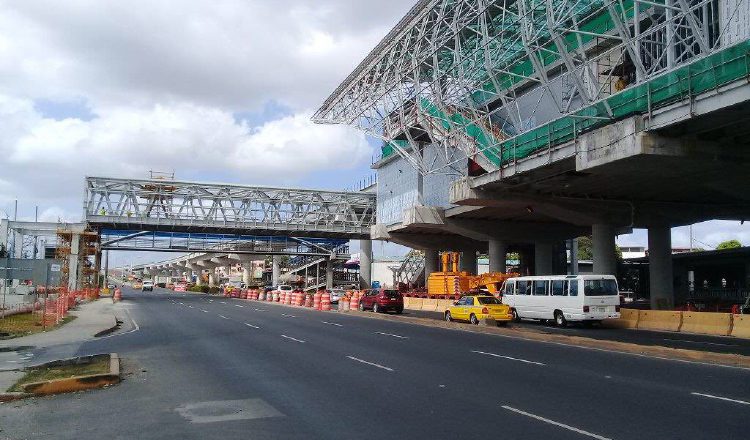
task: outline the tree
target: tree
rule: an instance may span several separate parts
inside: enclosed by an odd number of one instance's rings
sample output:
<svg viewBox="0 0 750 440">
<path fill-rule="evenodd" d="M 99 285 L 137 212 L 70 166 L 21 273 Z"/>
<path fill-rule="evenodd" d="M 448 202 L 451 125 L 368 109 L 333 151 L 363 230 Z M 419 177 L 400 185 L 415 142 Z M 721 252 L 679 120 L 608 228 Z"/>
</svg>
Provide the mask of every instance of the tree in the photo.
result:
<svg viewBox="0 0 750 440">
<path fill-rule="evenodd" d="M 742 243 L 735 239 L 731 239 L 733 240 L 722 241 L 724 242 L 719 243 L 717 247 L 715 248 L 718 250 L 726 249 L 730 249 L 742 247 Z"/>
<path fill-rule="evenodd" d="M 593 249 L 592 240 L 591 236 L 582 236 L 578 238 L 578 260 L 593 260 Z M 615 245 L 616 255 L 618 260 L 622 260 L 622 252 L 619 246 Z"/>
</svg>

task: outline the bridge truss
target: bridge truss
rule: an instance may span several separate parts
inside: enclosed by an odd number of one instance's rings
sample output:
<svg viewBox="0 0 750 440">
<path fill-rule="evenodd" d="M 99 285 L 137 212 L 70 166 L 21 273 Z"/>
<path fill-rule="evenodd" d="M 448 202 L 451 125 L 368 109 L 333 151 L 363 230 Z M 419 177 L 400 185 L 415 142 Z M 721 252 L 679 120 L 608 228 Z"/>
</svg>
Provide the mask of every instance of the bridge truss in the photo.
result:
<svg viewBox="0 0 750 440">
<path fill-rule="evenodd" d="M 154 179 L 146 180 L 87 177 L 85 182 L 84 215 L 86 223 L 100 229 L 142 231 L 157 231 L 254 235 L 275 235 L 353 239 L 368 238 L 370 226 L 375 222 L 375 195 L 361 192 L 345 192 L 202 183 Z"/>
<path fill-rule="evenodd" d="M 331 95 L 313 117 L 314 122 L 353 125 L 383 140 L 383 157 L 398 154 L 423 174 L 464 172 L 468 157 L 487 172 L 575 137 L 579 134 L 633 113 L 644 113 L 747 75 L 748 39 L 750 35 L 750 0 L 421 0 Z"/>
</svg>

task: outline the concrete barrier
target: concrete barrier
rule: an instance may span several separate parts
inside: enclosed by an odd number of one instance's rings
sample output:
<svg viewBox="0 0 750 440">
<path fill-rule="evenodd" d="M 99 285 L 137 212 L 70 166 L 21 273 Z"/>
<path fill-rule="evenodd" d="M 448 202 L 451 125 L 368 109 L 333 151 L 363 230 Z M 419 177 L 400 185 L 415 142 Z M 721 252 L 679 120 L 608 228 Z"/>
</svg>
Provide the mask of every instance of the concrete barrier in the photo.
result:
<svg viewBox="0 0 750 440">
<path fill-rule="evenodd" d="M 750 339 L 750 315 L 742 315 L 734 314 L 733 316 L 732 314 L 733 324 L 731 332 L 731 336 L 742 338 Z"/>
<path fill-rule="evenodd" d="M 682 326 L 680 331 L 694 333 L 725 336 L 730 334 L 731 328 L 732 318 L 731 314 L 725 313 L 699 312 L 682 312 Z"/>
<path fill-rule="evenodd" d="M 424 299 L 423 302 L 422 309 L 420 310 L 427 311 L 436 311 L 438 306 L 438 300 L 436 299 Z"/>
<path fill-rule="evenodd" d="M 634 329 L 638 327 L 639 315 L 639 310 L 635 309 L 626 309 L 622 308 L 620 312 L 621 313 L 621 317 L 617 319 L 609 319 L 602 321 L 603 325 L 610 328 L 627 328 Z"/>
<path fill-rule="evenodd" d="M 453 305 L 454 301 L 453 300 L 441 299 L 442 300 L 438 300 L 438 304 L 436 310 L 437 311 L 442 313 L 449 309 Z"/>
<path fill-rule="evenodd" d="M 679 332 L 682 324 L 682 312 L 676 311 L 644 310 L 640 310 L 639 312 L 637 328 L 645 330 L 668 331 Z"/>
<path fill-rule="evenodd" d="M 410 310 L 422 310 L 423 303 L 423 299 L 421 298 L 415 298 L 407 297 L 409 298 L 404 298 L 404 308 Z"/>
</svg>

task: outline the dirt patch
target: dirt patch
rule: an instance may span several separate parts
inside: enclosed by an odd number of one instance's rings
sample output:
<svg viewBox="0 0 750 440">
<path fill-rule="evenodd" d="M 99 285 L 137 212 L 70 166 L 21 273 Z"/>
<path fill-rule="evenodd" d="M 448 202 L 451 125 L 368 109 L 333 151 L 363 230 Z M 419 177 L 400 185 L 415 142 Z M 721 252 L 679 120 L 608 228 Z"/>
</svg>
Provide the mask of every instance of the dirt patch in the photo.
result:
<svg viewBox="0 0 750 440">
<path fill-rule="evenodd" d="M 102 374 L 106 374 L 110 372 L 110 359 L 109 355 L 94 357 L 89 363 L 73 364 L 65 365 L 30 368 L 25 375 L 8 390 L 10 392 L 23 392 L 26 384 L 62 379 L 80 376 L 85 376 Z"/>
</svg>

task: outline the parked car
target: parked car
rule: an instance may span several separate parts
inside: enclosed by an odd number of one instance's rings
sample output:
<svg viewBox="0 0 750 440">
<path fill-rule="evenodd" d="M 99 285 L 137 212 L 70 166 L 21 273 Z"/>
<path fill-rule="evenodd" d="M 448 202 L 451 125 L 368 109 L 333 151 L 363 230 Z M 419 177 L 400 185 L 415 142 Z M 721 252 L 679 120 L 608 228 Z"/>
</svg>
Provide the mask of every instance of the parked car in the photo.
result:
<svg viewBox="0 0 750 440">
<path fill-rule="evenodd" d="M 347 293 L 344 289 L 331 289 L 327 291 L 330 295 L 330 300 L 332 304 L 338 304 L 339 300 Z"/>
<path fill-rule="evenodd" d="M 277 289 L 277 290 L 280 295 L 282 292 L 286 294 L 288 294 L 292 292 L 293 291 L 293 287 L 290 285 L 279 285 Z"/>
<path fill-rule="evenodd" d="M 141 289 L 143 291 L 153 291 L 154 287 L 154 285 L 152 281 L 143 281 Z"/>
<path fill-rule="evenodd" d="M 372 310 L 375 312 L 381 312 L 394 311 L 398 314 L 402 314 L 404 306 L 403 296 L 398 290 L 384 289 L 370 289 L 364 291 L 364 294 L 360 300 L 359 311 Z"/>
<path fill-rule="evenodd" d="M 107 288 L 111 290 L 116 288 L 116 285 L 114 284 L 108 284 Z"/>
<path fill-rule="evenodd" d="M 503 303 L 496 297 L 489 295 L 468 295 L 462 297 L 444 312 L 444 317 L 446 321 L 453 321 L 455 320 L 468 321 L 473 324 L 478 324 L 482 319 L 493 318 L 499 325 L 503 326 L 513 320 L 513 315 L 509 306 Z"/>
</svg>

